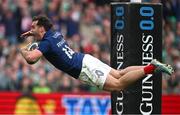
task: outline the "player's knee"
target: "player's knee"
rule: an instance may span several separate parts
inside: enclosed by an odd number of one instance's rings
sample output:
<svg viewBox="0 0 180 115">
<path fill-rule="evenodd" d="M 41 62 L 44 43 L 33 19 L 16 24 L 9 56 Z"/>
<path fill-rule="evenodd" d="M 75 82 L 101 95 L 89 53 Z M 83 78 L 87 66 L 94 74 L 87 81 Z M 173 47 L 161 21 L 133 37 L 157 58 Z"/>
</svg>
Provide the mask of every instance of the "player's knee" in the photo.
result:
<svg viewBox="0 0 180 115">
<path fill-rule="evenodd" d="M 121 71 L 116 71 L 116 73 L 114 75 L 115 78 L 118 79 L 123 75 Z"/>
<path fill-rule="evenodd" d="M 123 85 L 124 84 L 120 82 L 122 81 L 117 80 L 115 84 L 115 91 L 122 91 L 124 89 Z"/>
<path fill-rule="evenodd" d="M 119 71 L 118 70 L 118 74 L 119 78 L 125 74 L 125 70 L 123 69 Z"/>
</svg>

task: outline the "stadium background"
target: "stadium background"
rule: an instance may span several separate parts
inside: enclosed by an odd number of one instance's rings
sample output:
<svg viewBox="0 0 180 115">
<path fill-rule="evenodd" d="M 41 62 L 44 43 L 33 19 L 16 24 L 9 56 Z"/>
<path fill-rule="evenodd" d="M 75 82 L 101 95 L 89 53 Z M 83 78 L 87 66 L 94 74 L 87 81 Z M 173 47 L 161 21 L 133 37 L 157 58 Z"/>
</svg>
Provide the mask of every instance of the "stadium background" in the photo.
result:
<svg viewBox="0 0 180 115">
<path fill-rule="evenodd" d="M 85 96 L 86 92 L 88 96 L 83 97 L 81 102 L 91 107 L 91 102 L 95 103 L 102 99 L 94 99 L 94 95 L 100 96 L 105 95 L 109 98 L 109 93 L 101 91 L 96 88 L 85 85 L 70 77 L 66 74 L 56 69 L 52 66 L 44 59 L 43 59 L 33 66 L 27 64 L 18 51 L 19 46 L 25 45 L 29 40 L 25 41 L 19 38 L 20 34 L 30 29 L 32 17 L 41 14 L 45 14 L 53 21 L 55 30 L 62 31 L 64 37 L 75 51 L 80 51 L 85 53 L 89 53 L 106 63 L 110 64 L 110 13 L 109 1 L 93 0 L 0 0 L 0 99 L 0 113 L 4 112 L 6 107 L 9 107 L 9 111 L 14 112 L 16 100 L 19 96 L 34 97 L 43 101 L 37 101 L 44 103 L 42 98 L 42 94 L 46 95 L 47 98 L 52 96 L 52 98 L 64 97 L 65 94 L 81 94 Z M 178 96 L 180 93 L 180 0 L 143 0 L 146 2 L 161 2 L 163 6 L 163 62 L 173 65 L 175 72 L 172 78 L 168 79 L 164 76 L 162 82 L 163 99 L 168 101 L 167 96 L 171 97 L 174 96 L 173 100 L 177 102 Z M 108 109 L 105 114 L 110 113 L 110 109 Z M 89 108 L 88 110 L 92 112 L 94 110 Z M 99 108 L 96 112 L 102 110 L 104 110 Z M 50 106 L 54 102 L 49 102 Z M 168 104 L 164 107 L 171 106 Z M 80 107 L 82 110 L 86 110 L 87 108 L 84 109 Z M 39 94 L 32 95 L 37 92 Z M 178 105 L 170 105 L 176 107 Z M 122 1 L 120 0 L 112 0 L 115 1 Z M 41 106 L 41 111 L 44 111 Z M 7 106 L 11 104 L 11 107 Z M 109 108 L 111 107 L 107 104 Z M 111 103 L 107 101 L 107 103 Z"/>
</svg>

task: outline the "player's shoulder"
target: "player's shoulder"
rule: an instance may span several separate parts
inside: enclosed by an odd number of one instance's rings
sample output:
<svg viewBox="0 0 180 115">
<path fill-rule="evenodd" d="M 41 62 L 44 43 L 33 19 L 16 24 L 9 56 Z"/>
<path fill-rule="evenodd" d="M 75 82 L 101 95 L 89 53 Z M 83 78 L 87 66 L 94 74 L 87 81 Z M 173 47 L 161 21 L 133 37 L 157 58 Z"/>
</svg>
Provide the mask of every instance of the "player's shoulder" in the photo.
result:
<svg viewBox="0 0 180 115">
<path fill-rule="evenodd" d="M 47 31 L 45 35 L 43 40 L 40 41 L 43 41 L 41 42 L 46 41 L 50 43 L 54 43 L 53 44 L 58 42 L 62 40 L 63 38 L 63 36 L 61 32 L 55 31 L 49 30 L 51 31 Z"/>
<path fill-rule="evenodd" d="M 52 40 L 61 39 L 63 38 L 63 35 L 59 32 L 55 32 L 50 35 L 45 37 L 45 40 L 54 41 Z"/>
<path fill-rule="evenodd" d="M 55 31 L 52 36 L 54 38 L 58 38 L 61 37 L 59 38 L 63 37 L 62 33 L 57 31 Z"/>
</svg>

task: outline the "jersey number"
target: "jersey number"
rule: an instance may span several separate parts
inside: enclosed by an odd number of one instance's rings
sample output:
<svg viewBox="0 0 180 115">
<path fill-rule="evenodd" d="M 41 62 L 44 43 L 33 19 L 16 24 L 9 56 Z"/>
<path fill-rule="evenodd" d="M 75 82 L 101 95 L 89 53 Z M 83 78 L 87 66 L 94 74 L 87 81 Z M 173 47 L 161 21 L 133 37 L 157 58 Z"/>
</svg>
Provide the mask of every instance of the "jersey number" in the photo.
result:
<svg viewBox="0 0 180 115">
<path fill-rule="evenodd" d="M 95 70 L 95 74 L 100 78 L 100 77 L 105 75 L 104 74 L 103 72 L 99 70 Z"/>
<path fill-rule="evenodd" d="M 62 49 L 69 58 L 72 59 L 72 57 L 74 53 L 74 51 L 66 45 L 62 48 Z"/>
</svg>

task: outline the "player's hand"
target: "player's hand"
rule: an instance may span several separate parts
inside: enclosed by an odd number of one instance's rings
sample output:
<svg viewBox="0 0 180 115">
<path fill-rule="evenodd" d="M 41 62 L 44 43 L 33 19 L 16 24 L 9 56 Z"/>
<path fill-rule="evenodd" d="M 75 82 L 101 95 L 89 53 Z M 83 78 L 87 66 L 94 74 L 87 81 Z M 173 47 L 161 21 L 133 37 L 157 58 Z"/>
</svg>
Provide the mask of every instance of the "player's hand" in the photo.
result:
<svg viewBox="0 0 180 115">
<path fill-rule="evenodd" d="M 27 31 L 29 32 L 26 32 L 20 35 L 22 36 L 19 37 L 24 38 L 29 36 L 33 36 L 34 35 L 32 31 Z"/>
<path fill-rule="evenodd" d="M 28 50 L 32 43 L 31 42 L 27 44 L 27 45 L 19 47 L 20 50 L 24 50 L 28 51 Z"/>
</svg>

